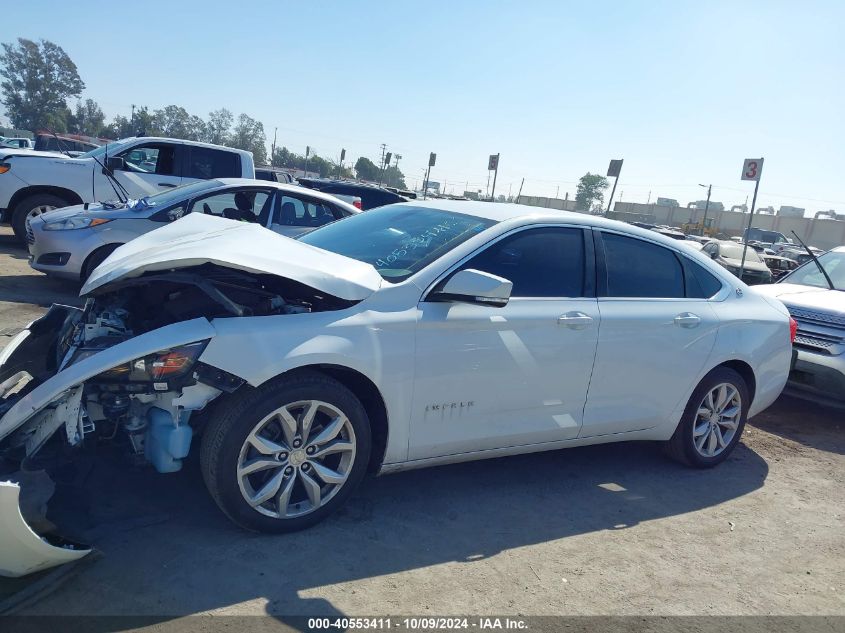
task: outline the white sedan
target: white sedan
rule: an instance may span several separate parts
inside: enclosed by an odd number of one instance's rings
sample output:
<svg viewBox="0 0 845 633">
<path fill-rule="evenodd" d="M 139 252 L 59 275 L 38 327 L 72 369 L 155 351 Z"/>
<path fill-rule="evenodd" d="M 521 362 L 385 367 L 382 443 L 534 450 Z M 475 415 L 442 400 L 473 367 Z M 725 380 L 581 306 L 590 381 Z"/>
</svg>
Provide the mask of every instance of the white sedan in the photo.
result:
<svg viewBox="0 0 845 633">
<path fill-rule="evenodd" d="M 770 406 L 785 385 L 790 366 L 792 323 L 780 301 L 758 295 L 724 269 L 678 242 L 647 230 L 589 215 L 539 212 L 519 205 L 439 201 L 390 205 L 333 223 L 294 241 L 253 225 L 193 213 L 118 248 L 90 277 L 82 291 L 91 298 L 83 311 L 57 306 L 8 345 L 1 358 L 0 450 L 9 459 L 30 458 L 47 444 L 89 446 L 119 438 L 161 472 L 177 471 L 193 445 L 199 444 L 201 467 L 209 491 L 226 516 L 245 528 L 273 532 L 301 529 L 322 520 L 345 502 L 367 472 L 384 473 L 417 467 L 614 441 L 664 441 L 669 455 L 693 467 L 711 467 L 726 459 L 738 443 L 747 418 Z M 16 490 L 0 497 L 0 505 L 16 503 Z M 14 508 L 0 506 L 0 514 L 18 516 Z"/>
</svg>

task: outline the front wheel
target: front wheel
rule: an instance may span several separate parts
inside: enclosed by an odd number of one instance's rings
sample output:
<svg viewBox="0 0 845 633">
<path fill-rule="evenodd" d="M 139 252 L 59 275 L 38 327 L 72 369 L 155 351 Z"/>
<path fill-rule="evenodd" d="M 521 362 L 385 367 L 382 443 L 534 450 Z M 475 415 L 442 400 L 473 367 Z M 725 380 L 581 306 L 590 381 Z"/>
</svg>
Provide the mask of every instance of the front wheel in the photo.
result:
<svg viewBox="0 0 845 633">
<path fill-rule="evenodd" d="M 11 223 L 15 236 L 21 241 L 26 241 L 26 221 L 51 210 L 63 207 L 68 206 L 68 202 L 62 198 L 51 194 L 42 193 L 29 196 L 20 201 L 16 206 L 13 213 Z"/>
<path fill-rule="evenodd" d="M 309 527 L 325 518 L 343 504 L 364 476 L 369 458 L 371 444 L 369 420 L 359 400 L 341 383 L 316 372 L 303 372 L 287 377 L 281 377 L 254 390 L 235 394 L 219 408 L 204 434 L 201 452 L 201 469 L 208 489 L 217 504 L 232 521 L 247 529 L 266 532 L 289 532 Z"/>
<path fill-rule="evenodd" d="M 707 374 L 692 394 L 677 429 L 665 447 L 671 457 L 687 465 L 700 468 L 712 467 L 727 459 L 739 441 L 744 428 L 751 400 L 745 380 L 734 370 L 720 366 Z"/>
</svg>

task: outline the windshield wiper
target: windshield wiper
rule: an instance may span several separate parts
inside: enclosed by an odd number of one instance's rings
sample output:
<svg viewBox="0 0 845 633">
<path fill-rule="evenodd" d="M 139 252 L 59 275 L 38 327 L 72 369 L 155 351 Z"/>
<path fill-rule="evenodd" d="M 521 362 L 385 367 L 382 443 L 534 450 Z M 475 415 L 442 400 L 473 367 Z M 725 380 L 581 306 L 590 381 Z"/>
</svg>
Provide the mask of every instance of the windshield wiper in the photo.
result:
<svg viewBox="0 0 845 633">
<path fill-rule="evenodd" d="M 801 239 L 794 230 L 792 232 L 795 237 L 804 248 L 808 254 L 812 259 L 826 280 L 831 291 L 836 289 L 832 281 L 827 272 L 822 265 L 816 256 L 812 251 Z"/>
</svg>

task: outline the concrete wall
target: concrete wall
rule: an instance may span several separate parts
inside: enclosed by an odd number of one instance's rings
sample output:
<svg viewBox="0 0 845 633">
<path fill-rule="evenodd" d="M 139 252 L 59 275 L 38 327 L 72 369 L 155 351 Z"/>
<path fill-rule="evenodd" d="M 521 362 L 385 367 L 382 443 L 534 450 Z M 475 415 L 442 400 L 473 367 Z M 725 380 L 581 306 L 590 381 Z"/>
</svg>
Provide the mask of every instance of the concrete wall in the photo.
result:
<svg viewBox="0 0 845 633">
<path fill-rule="evenodd" d="M 519 204 L 570 211 L 575 211 L 575 200 L 567 200 L 555 198 L 542 197 L 521 195 L 519 200 Z"/>
<path fill-rule="evenodd" d="M 845 221 L 755 214 L 752 226 L 761 229 L 778 231 L 789 237 L 793 237 L 791 231 L 795 231 L 807 244 L 824 249 L 828 249 L 845 244 Z M 703 210 L 689 209 L 681 207 L 665 207 L 649 204 L 618 202 L 613 206 L 616 212 L 647 213 L 655 216 L 655 223 L 679 227 L 687 222 L 700 222 L 703 217 Z M 732 236 L 742 234 L 748 223 L 748 214 L 726 211 L 715 211 L 711 209 L 708 213 L 708 219 L 713 218 L 713 226 L 717 231 Z"/>
</svg>

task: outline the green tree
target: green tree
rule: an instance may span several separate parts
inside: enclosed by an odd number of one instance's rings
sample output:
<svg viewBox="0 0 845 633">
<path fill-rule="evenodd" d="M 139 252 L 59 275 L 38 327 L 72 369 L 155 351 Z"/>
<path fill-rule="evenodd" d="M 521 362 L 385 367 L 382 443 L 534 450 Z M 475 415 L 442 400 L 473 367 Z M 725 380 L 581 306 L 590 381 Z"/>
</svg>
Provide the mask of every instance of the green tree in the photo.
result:
<svg viewBox="0 0 845 633">
<path fill-rule="evenodd" d="M 105 116 L 102 110 L 96 102 L 92 99 L 85 99 L 87 100 L 77 102 L 75 109 L 68 126 L 70 130 L 82 134 L 96 137 L 101 135 L 104 131 L 105 125 Z"/>
<path fill-rule="evenodd" d="M 385 185 L 402 189 L 406 189 L 407 187 L 404 179 L 404 175 L 395 164 L 385 169 L 383 177 L 383 182 Z"/>
<path fill-rule="evenodd" d="M 605 177 L 598 174 L 592 174 L 588 172 L 579 180 L 576 191 L 576 209 L 583 211 L 590 211 L 601 210 L 604 197 L 604 192 L 608 186 L 608 181 Z"/>
<path fill-rule="evenodd" d="M 0 77 L 4 78 L 0 85 L 0 101 L 4 106 L 13 127 L 34 131 L 43 128 L 65 131 L 71 114 L 67 104 L 68 97 L 79 97 L 85 86 L 77 71 L 77 67 L 61 47 L 47 40 L 41 40 L 40 44 L 24 38 L 18 38 L 17 43 L 2 43 L 3 52 L 0 56 Z"/>
<path fill-rule="evenodd" d="M 238 121 L 234 128 L 231 140 L 229 146 L 253 152 L 254 163 L 260 165 L 267 163 L 266 139 L 263 124 L 258 121 L 243 113 L 239 115 Z"/>
<path fill-rule="evenodd" d="M 170 105 L 164 108 L 154 111 L 152 118 L 152 133 L 156 135 L 181 139 L 186 139 L 190 137 L 191 133 L 191 117 L 185 109 L 179 106 L 174 105 Z"/>
<path fill-rule="evenodd" d="M 206 133 L 205 140 L 210 143 L 221 145 L 227 144 L 230 139 L 231 130 L 234 120 L 233 114 L 225 108 L 210 112 L 208 120 L 205 129 Z"/>
<path fill-rule="evenodd" d="M 355 164 L 355 171 L 358 179 L 372 181 L 377 181 L 379 177 L 379 168 L 369 159 L 365 157 L 360 157 Z"/>
</svg>

